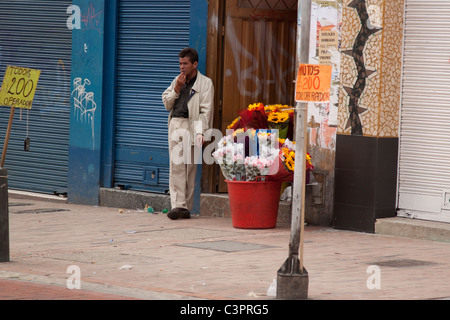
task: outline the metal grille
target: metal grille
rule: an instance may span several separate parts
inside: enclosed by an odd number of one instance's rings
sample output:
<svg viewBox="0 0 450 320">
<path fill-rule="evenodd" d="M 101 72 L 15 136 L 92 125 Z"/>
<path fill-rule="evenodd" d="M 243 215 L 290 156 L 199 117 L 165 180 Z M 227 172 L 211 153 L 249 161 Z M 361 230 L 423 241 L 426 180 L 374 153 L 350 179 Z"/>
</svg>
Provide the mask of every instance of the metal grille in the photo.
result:
<svg viewBox="0 0 450 320">
<path fill-rule="evenodd" d="M 443 190 L 450 190 L 450 129 L 445 120 L 450 118 L 450 100 L 447 95 L 450 87 L 450 66 L 448 62 L 450 47 L 450 35 L 447 31 L 450 27 L 450 2 L 444 1 L 406 0 L 403 71 L 401 119 L 399 170 L 399 208 L 441 213 Z"/>
<path fill-rule="evenodd" d="M 162 102 L 162 93 L 179 73 L 178 54 L 181 49 L 189 45 L 190 9 L 190 1 L 140 1 L 122 0 L 119 4 L 119 28 L 117 78 L 117 92 L 115 150 L 115 168 L 114 175 L 115 185 L 123 185 L 128 188 L 156 191 L 165 191 L 168 187 L 169 163 L 167 141 L 167 126 L 168 114 Z"/>
<path fill-rule="evenodd" d="M 8 184 L 11 189 L 15 189 L 47 193 L 65 192 L 67 188 L 70 103 L 71 51 L 72 35 L 66 23 L 68 17 L 66 10 L 72 1 L 28 0 L 18 1 L 0 1 L 0 74 L 2 78 L 8 65 L 42 70 L 31 110 L 22 112 L 16 108 L 12 129 L 6 156 L 5 166 L 8 170 Z M 0 106 L 0 147 L 3 148 L 4 138 L 11 108 Z M 28 120 L 28 133 L 31 143 L 29 152 L 24 152 L 24 141 L 27 131 L 27 118 Z"/>
</svg>

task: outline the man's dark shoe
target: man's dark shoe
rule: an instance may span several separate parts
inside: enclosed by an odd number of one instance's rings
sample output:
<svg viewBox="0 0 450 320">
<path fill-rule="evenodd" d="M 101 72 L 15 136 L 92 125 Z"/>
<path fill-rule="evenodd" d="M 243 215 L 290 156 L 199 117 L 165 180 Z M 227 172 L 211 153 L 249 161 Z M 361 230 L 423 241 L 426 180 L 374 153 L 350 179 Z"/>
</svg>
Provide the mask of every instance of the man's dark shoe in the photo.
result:
<svg viewBox="0 0 450 320">
<path fill-rule="evenodd" d="M 179 211 L 178 217 L 181 219 L 189 219 L 191 218 L 190 213 L 190 211 L 186 209 L 182 210 L 180 213 Z"/>
<path fill-rule="evenodd" d="M 175 220 L 178 219 L 178 213 L 172 209 L 167 215 L 167 217 L 171 219 L 171 220 Z"/>
<path fill-rule="evenodd" d="M 190 217 L 190 211 L 184 208 L 174 208 L 167 214 L 168 218 L 173 219 L 171 220 L 182 219 L 189 219 Z"/>
</svg>

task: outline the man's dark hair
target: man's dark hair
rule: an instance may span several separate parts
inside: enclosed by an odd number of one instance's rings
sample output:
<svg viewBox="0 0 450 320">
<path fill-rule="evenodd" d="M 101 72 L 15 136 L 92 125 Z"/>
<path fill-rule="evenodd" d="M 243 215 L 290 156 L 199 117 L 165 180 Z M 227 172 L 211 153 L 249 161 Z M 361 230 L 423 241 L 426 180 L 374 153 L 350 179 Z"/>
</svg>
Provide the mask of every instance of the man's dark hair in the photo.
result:
<svg viewBox="0 0 450 320">
<path fill-rule="evenodd" d="M 198 62 L 199 57 L 197 52 L 195 49 L 191 48 L 185 48 L 181 50 L 179 54 L 179 58 L 183 58 L 188 57 L 191 63 Z"/>
</svg>

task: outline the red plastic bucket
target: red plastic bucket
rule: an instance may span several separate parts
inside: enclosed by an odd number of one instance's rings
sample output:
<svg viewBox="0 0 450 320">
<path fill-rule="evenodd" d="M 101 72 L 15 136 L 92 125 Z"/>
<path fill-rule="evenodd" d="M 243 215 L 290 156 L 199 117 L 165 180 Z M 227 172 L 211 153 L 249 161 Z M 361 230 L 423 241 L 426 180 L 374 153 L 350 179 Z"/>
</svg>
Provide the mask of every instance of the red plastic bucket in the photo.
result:
<svg viewBox="0 0 450 320">
<path fill-rule="evenodd" d="M 231 213 L 233 227 L 247 229 L 260 229 L 275 228 L 277 220 L 280 197 L 281 181 L 230 181 L 226 180 L 228 187 L 228 191 Z"/>
</svg>

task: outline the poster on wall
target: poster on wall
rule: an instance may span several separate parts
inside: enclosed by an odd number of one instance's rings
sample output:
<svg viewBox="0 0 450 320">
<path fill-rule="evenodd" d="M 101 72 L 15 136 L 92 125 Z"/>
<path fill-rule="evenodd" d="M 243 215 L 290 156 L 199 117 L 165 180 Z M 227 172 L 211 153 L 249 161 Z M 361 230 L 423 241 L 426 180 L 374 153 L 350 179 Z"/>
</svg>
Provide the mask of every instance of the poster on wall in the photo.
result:
<svg viewBox="0 0 450 320">
<path fill-rule="evenodd" d="M 325 103 L 330 101 L 330 86 L 332 69 L 332 65 L 322 65 L 300 64 L 297 75 L 296 86 L 296 102 L 308 102 Z"/>
<path fill-rule="evenodd" d="M 310 64 L 327 65 L 332 66 L 331 75 L 331 83 L 329 101 L 320 103 L 308 103 L 308 120 L 309 146 L 335 151 L 338 119 L 338 100 L 340 61 L 339 38 L 340 40 L 342 0 L 328 0 L 326 1 L 312 0 L 311 17 L 310 58 Z"/>
</svg>

